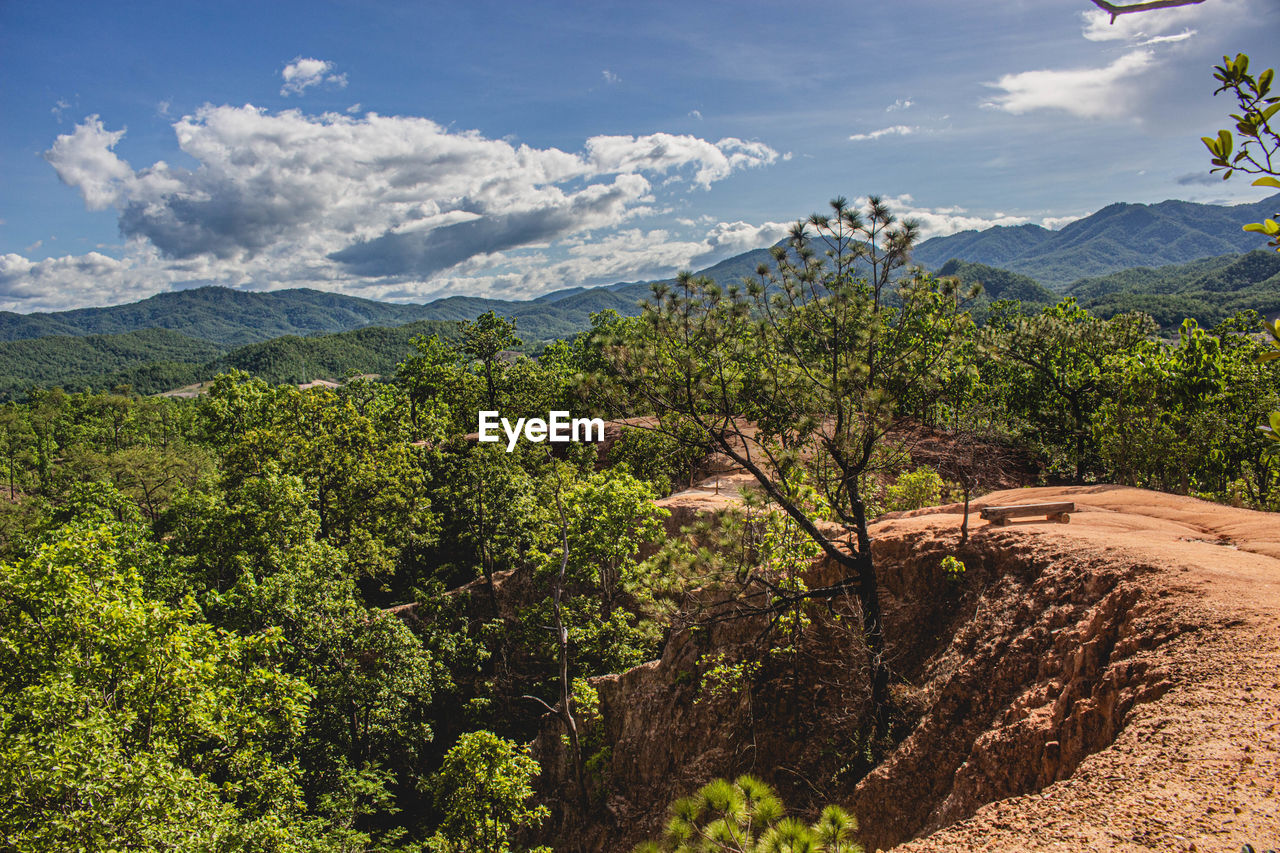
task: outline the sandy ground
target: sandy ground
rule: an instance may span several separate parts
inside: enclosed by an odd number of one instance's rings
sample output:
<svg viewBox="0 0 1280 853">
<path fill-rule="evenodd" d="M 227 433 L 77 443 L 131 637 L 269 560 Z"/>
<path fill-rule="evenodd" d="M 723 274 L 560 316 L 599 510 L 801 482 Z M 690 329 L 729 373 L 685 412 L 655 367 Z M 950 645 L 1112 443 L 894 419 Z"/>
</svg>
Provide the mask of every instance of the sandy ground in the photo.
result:
<svg viewBox="0 0 1280 853">
<path fill-rule="evenodd" d="M 1143 568 L 1140 582 L 1190 624 L 1210 626 L 1164 644 L 1159 651 L 1175 685 L 1158 700 L 1134 707 L 1114 744 L 1085 759 L 1072 776 L 1036 793 L 987 804 L 967 819 L 899 847 L 896 851 L 1153 850 L 1237 851 L 1247 841 L 1260 850 L 1280 847 L 1280 515 L 1236 509 L 1171 495 L 1121 487 L 1027 488 L 995 493 L 977 502 L 990 505 L 1071 500 L 1078 505 L 1068 524 L 1024 520 L 1001 530 L 1030 538 L 1047 537 L 1085 556 Z M 875 525 L 878 535 L 936 532 L 939 526 L 958 527 L 958 510 L 924 510 Z M 974 511 L 969 521 L 975 537 L 996 534 Z"/>
</svg>

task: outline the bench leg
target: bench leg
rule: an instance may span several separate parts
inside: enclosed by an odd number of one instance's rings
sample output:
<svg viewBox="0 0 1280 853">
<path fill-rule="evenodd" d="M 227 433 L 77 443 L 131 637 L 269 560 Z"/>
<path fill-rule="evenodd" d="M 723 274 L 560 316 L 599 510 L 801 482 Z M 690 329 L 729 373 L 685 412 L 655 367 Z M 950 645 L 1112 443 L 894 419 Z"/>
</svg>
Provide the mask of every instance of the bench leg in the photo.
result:
<svg viewBox="0 0 1280 853">
<path fill-rule="evenodd" d="M 1055 513 L 1050 516 L 1050 521 L 1055 521 L 1059 523 L 1066 524 L 1070 523 L 1070 515 L 1067 513 Z"/>
</svg>

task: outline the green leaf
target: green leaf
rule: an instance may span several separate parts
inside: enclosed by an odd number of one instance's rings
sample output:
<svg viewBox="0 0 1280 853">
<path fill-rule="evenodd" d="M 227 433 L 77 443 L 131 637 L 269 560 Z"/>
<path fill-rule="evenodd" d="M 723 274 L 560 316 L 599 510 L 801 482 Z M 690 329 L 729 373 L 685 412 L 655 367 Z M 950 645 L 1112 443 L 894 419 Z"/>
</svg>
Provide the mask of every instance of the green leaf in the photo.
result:
<svg viewBox="0 0 1280 853">
<path fill-rule="evenodd" d="M 1250 223 L 1243 226 L 1243 230 L 1268 235 L 1272 235 L 1280 233 L 1280 225 L 1274 220 L 1268 219 L 1261 223 Z"/>
</svg>

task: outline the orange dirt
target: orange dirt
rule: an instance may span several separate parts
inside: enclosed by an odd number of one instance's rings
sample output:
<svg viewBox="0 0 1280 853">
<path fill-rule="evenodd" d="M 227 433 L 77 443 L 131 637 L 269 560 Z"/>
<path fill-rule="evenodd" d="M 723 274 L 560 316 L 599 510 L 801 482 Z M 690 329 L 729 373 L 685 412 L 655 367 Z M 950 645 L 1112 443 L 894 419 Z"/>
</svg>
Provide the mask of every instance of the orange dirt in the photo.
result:
<svg viewBox="0 0 1280 853">
<path fill-rule="evenodd" d="M 825 802 L 838 802 L 857 813 L 868 850 L 922 851 L 1129 850 L 1238 851 L 1246 841 L 1261 850 L 1280 846 L 1280 517 L 1125 486 L 1017 488 L 987 495 L 971 506 L 969 544 L 959 544 L 960 506 L 940 507 L 886 517 L 872 526 L 891 665 L 902 679 L 903 706 L 917 709 L 909 734 L 864 779 L 847 781 L 837 770 L 849 755 L 823 746 L 847 738 L 857 715 L 857 690 L 834 705 L 815 692 L 819 718 L 795 729 L 743 719 L 740 707 L 699 704 L 695 661 L 707 643 L 681 633 L 671 638 L 661 660 L 595 681 L 600 691 L 605 744 L 612 746 L 604 813 L 580 814 L 566 803 L 551 829 L 558 850 L 624 850 L 661 830 L 666 803 L 712 778 L 751 771 L 780 787 L 787 802 L 808 818 Z M 673 511 L 670 527 L 724 508 L 746 481 L 725 471 L 718 495 L 713 480 L 659 502 Z M 1069 525 L 1033 518 L 995 527 L 980 519 L 980 506 L 1075 501 Z M 558 728 L 548 722 L 535 746 L 551 789 L 568 786 Z M 943 578 L 938 562 L 955 553 L 970 566 L 958 584 Z M 849 674 L 866 668 L 855 652 L 833 649 Z M 731 623 L 702 638 L 712 644 L 735 642 Z"/>
<path fill-rule="evenodd" d="M 1002 740 L 1015 744 L 1014 727 L 1061 726 L 1047 735 L 1065 750 L 1068 724 L 1079 714 L 1049 713 L 1050 704 L 1020 696 L 972 746 L 950 789 L 920 829 L 936 831 L 893 849 L 901 851 L 1150 850 L 1236 851 L 1247 841 L 1259 849 L 1280 846 L 1280 516 L 1225 507 L 1188 498 L 1123 487 L 1033 488 L 994 493 L 976 503 L 990 505 L 1071 500 L 1078 505 L 1067 526 L 1038 519 L 992 528 L 971 512 L 974 546 L 1034 552 L 1079 563 L 1106 563 L 1126 570 L 1119 588 L 1130 588 L 1135 602 L 1128 623 L 1156 619 L 1171 627 L 1170 636 L 1131 658 L 1160 676 L 1162 696 L 1132 703 L 1113 742 L 1086 756 L 1066 776 L 1028 793 L 981 805 L 983 787 L 999 789 L 999 766 L 990 766 Z M 957 525 L 957 507 L 912 512 L 875 526 L 878 539 L 899 541 L 934 537 Z M 860 811 L 877 810 L 866 797 L 878 784 L 874 774 L 858 786 Z M 1076 704 L 1099 701 L 1097 685 L 1113 674 L 1104 663 L 1093 680 L 1093 698 L 1075 699 Z M 952 812 L 968 816 L 946 825 Z M 892 774 L 894 756 L 880 769 Z"/>
</svg>

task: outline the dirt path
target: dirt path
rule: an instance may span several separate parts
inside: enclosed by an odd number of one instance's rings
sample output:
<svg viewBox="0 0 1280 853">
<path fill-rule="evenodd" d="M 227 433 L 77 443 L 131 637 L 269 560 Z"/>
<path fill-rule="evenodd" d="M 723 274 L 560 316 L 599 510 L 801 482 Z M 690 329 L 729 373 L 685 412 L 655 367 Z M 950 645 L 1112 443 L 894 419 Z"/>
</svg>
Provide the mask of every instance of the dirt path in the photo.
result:
<svg viewBox="0 0 1280 853">
<path fill-rule="evenodd" d="M 987 804 L 970 817 L 894 850 L 898 851 L 1155 850 L 1237 851 L 1247 841 L 1259 849 L 1280 848 L 1280 516 L 1235 509 L 1145 490 L 1107 487 L 1017 489 L 988 496 L 980 503 L 995 504 L 1072 500 L 1079 506 L 1069 525 L 1027 521 L 1004 528 L 989 528 L 973 513 L 974 537 L 997 536 L 1013 545 L 1068 547 L 1081 558 L 1140 568 L 1133 574 L 1170 623 L 1197 627 L 1161 644 L 1153 654 L 1173 685 L 1159 699 L 1134 706 L 1115 742 L 1085 759 L 1069 778 L 1053 783 L 1039 792 Z M 878 536 L 937 535 L 940 527 L 958 527 L 958 511 L 923 511 L 876 525 Z"/>
</svg>

